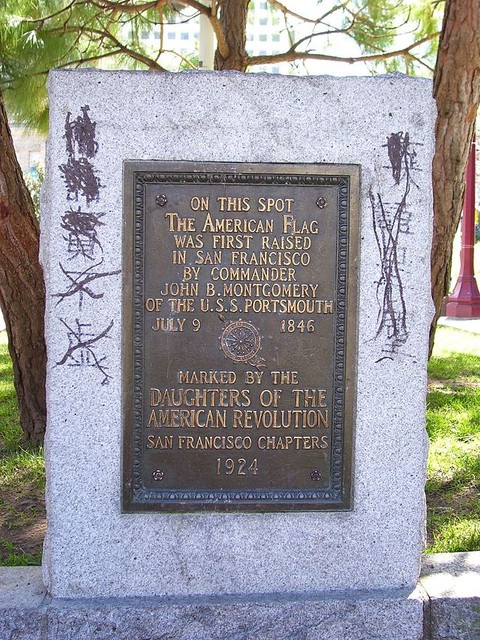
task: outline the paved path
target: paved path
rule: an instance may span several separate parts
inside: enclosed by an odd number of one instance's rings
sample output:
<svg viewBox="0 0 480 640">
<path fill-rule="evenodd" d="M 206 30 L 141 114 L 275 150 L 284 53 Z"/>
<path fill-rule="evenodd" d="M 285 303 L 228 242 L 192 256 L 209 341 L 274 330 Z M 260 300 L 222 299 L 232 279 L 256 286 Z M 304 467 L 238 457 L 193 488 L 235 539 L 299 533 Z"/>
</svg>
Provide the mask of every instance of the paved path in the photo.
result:
<svg viewBox="0 0 480 640">
<path fill-rule="evenodd" d="M 453 318 L 441 317 L 438 322 L 439 325 L 453 328 L 477 334 L 480 334 L 480 318 L 467 319 L 459 318 Z"/>
</svg>

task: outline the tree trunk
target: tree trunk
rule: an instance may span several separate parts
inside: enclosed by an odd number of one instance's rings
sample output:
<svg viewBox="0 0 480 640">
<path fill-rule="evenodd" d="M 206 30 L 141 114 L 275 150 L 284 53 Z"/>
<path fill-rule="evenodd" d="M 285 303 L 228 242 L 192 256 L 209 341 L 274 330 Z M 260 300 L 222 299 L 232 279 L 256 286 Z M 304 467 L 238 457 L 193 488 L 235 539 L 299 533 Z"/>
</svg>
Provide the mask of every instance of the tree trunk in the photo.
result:
<svg viewBox="0 0 480 640">
<path fill-rule="evenodd" d="M 246 31 L 248 7 L 251 0 L 223 0 L 220 11 L 219 23 L 225 37 L 225 42 L 228 50 L 223 52 L 223 57 L 219 46 L 215 54 L 214 68 L 218 70 L 235 70 L 244 72 L 246 68 L 247 55 L 245 47 L 246 43 Z"/>
<path fill-rule="evenodd" d="M 46 371 L 46 351 L 44 337 L 44 318 L 45 296 L 43 277 L 38 257 L 39 241 L 39 226 L 35 217 L 33 204 L 16 157 L 2 97 L 0 92 L 0 307 L 5 320 L 14 374 L 14 381 L 20 412 L 20 419 L 25 439 L 34 442 L 42 442 L 46 423 L 45 381 Z"/>
<path fill-rule="evenodd" d="M 430 333 L 430 354 L 432 349 L 437 322 L 441 313 L 444 297 L 448 292 L 453 241 L 461 214 L 464 196 L 466 167 L 475 124 L 480 92 L 480 0 L 447 0 L 435 72 L 434 91 L 438 112 L 436 124 L 436 148 L 433 164 L 434 221 L 431 263 L 432 275 L 432 295 L 435 306 L 435 314 Z"/>
</svg>

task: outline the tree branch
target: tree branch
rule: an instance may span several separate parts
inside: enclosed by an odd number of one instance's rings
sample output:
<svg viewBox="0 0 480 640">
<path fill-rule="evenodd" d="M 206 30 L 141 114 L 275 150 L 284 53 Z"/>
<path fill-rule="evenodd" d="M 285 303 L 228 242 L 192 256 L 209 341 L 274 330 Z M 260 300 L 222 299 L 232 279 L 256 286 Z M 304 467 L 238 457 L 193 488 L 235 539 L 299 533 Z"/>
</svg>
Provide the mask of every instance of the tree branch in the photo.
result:
<svg viewBox="0 0 480 640">
<path fill-rule="evenodd" d="M 119 54 L 123 53 L 119 48 L 110 52 L 89 57 L 85 58 L 81 58 L 67 62 L 63 64 L 56 65 L 55 69 L 67 68 L 71 66 L 76 66 L 77 68 L 82 65 L 97 61 L 108 57 L 112 57 Z M 41 75 L 48 72 L 43 72 L 33 75 Z"/>
<path fill-rule="evenodd" d="M 75 26 L 77 25 L 68 25 L 65 29 L 61 28 L 50 30 L 50 33 L 60 32 L 63 33 L 81 33 L 82 35 L 89 34 L 98 36 L 102 39 L 106 38 L 112 42 L 117 48 L 119 51 L 116 53 L 122 53 L 140 62 L 152 70 L 165 72 L 167 70 L 162 66 L 149 57 L 131 49 L 120 42 L 114 35 L 107 31 L 89 27 L 85 28 L 85 25 Z"/>
<path fill-rule="evenodd" d="M 284 53 L 259 56 L 252 56 L 247 58 L 247 66 L 273 64 L 284 62 L 293 62 L 299 60 L 318 60 L 334 62 L 343 62 L 349 64 L 354 64 L 360 62 L 366 63 L 387 60 L 396 57 L 411 57 L 417 59 L 411 54 L 411 50 L 439 36 L 437 33 L 425 37 L 418 41 L 402 49 L 389 52 L 348 57 L 336 56 L 326 54 L 312 53 L 307 51 L 299 52 L 295 50 L 296 43 L 292 45 L 291 49 Z"/>
<path fill-rule="evenodd" d="M 189 6 L 195 9 L 200 13 L 207 16 L 207 17 L 211 17 L 212 13 L 212 11 L 210 7 L 206 5 L 205 5 L 197 0 L 181 0 L 181 3 L 187 6 Z"/>
<path fill-rule="evenodd" d="M 324 20 L 330 15 L 341 9 L 345 9 L 348 4 L 349 0 L 341 4 L 334 7 L 318 18 L 317 19 L 309 18 L 306 16 L 297 13 L 288 8 L 282 3 L 278 0 L 269 0 L 270 4 L 286 16 L 287 15 L 291 16 L 301 21 L 306 23 L 319 24 Z"/>
<path fill-rule="evenodd" d="M 127 2 L 116 2 L 108 0 L 87 0 L 88 4 L 95 6 L 103 10 L 107 9 L 117 13 L 138 14 L 142 13 L 151 9 L 160 9 L 165 4 L 166 0 L 155 0 L 142 4 L 130 4 Z"/>
<path fill-rule="evenodd" d="M 38 19 L 32 19 L 26 18 L 21 21 L 27 24 L 40 24 L 42 27 L 45 22 L 54 18 L 71 9 L 77 2 L 77 0 L 72 0 L 72 2 L 66 6 L 59 10 L 53 13 Z"/>
<path fill-rule="evenodd" d="M 216 37 L 218 49 L 224 59 L 229 57 L 230 52 L 225 35 L 218 17 L 217 4 L 216 0 L 212 0 L 212 6 L 210 7 L 197 0 L 181 0 L 181 3 L 186 6 L 196 9 L 199 13 L 206 16 L 209 20 Z"/>
<path fill-rule="evenodd" d="M 348 34 L 350 27 L 342 29 L 334 29 L 326 31 L 314 32 L 304 37 L 292 44 L 290 51 L 295 51 L 299 45 L 306 41 L 310 40 L 317 36 L 323 36 L 343 33 Z"/>
<path fill-rule="evenodd" d="M 168 49 L 164 49 L 161 53 L 168 53 L 176 56 L 177 57 L 193 69 L 197 69 L 197 66 L 196 66 L 187 58 L 178 52 L 173 50 Z"/>
</svg>

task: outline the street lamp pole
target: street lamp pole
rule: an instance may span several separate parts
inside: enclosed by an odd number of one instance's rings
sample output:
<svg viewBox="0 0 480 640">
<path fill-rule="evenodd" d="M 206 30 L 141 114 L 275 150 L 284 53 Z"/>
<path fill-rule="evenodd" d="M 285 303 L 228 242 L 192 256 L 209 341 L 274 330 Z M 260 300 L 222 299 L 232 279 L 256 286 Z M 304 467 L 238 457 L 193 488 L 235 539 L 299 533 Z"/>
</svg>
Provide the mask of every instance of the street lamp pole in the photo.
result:
<svg viewBox="0 0 480 640">
<path fill-rule="evenodd" d="M 460 258 L 461 262 L 460 273 L 452 295 L 447 298 L 446 311 L 446 316 L 456 318 L 480 318 L 480 294 L 474 274 L 475 215 L 475 181 L 476 177 L 475 164 L 475 150 L 476 144 L 474 139 L 471 146 L 467 168 L 466 183 L 466 190 L 463 211 L 461 231 L 462 239 Z"/>
</svg>

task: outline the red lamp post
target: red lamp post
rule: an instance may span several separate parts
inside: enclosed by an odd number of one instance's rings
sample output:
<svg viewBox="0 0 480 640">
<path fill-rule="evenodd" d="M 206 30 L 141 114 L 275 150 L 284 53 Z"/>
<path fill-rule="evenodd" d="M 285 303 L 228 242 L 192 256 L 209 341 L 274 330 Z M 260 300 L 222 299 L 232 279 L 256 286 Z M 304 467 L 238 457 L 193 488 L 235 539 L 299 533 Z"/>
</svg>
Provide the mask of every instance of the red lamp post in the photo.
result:
<svg viewBox="0 0 480 640">
<path fill-rule="evenodd" d="M 446 307 L 446 316 L 456 318 L 480 318 L 480 294 L 474 274 L 475 214 L 475 140 L 473 140 L 468 161 L 466 180 L 466 189 L 461 228 L 462 240 L 460 258 L 460 273 L 452 295 L 447 298 Z"/>
</svg>

